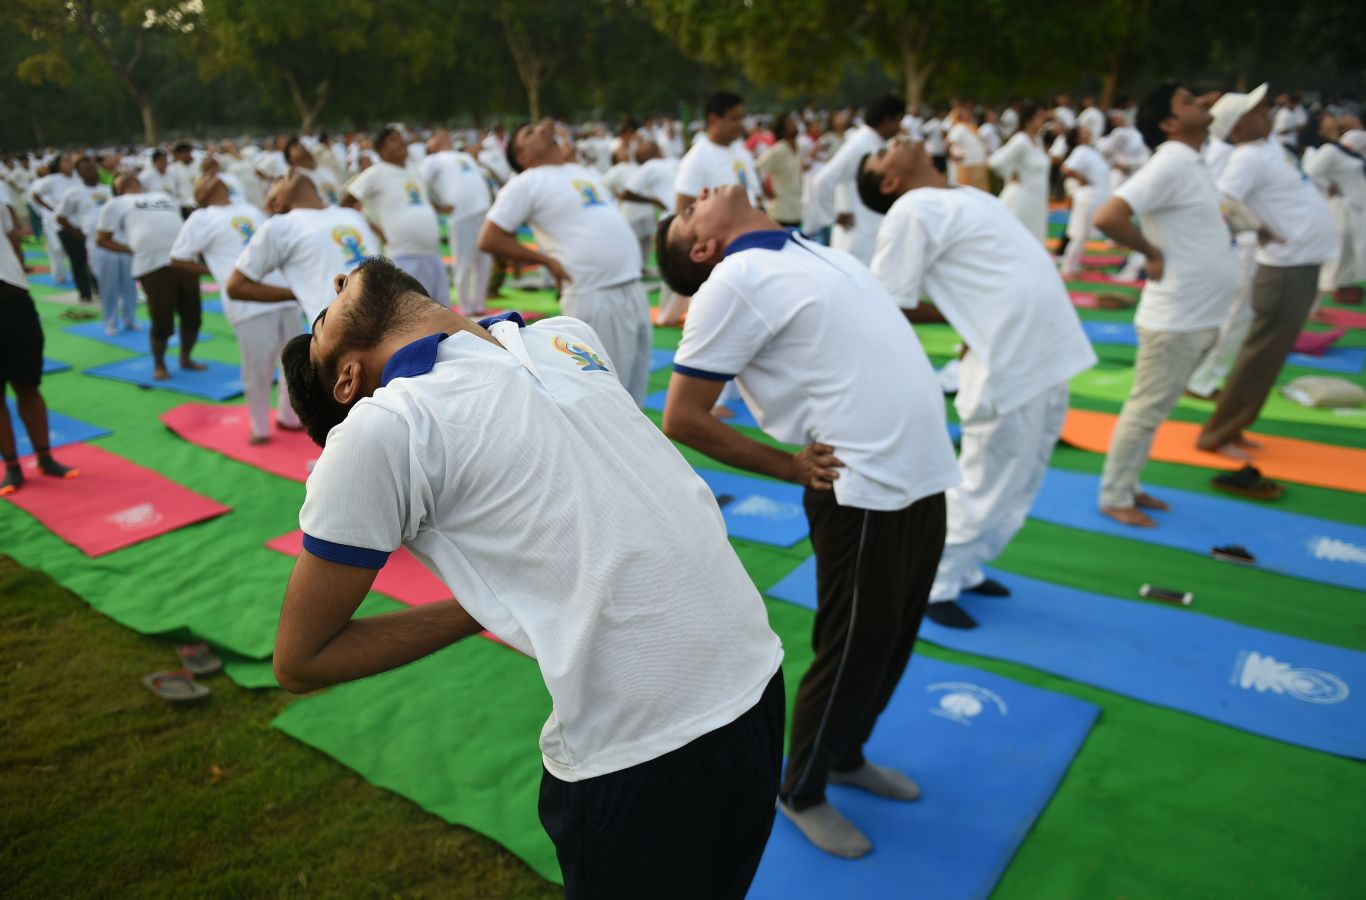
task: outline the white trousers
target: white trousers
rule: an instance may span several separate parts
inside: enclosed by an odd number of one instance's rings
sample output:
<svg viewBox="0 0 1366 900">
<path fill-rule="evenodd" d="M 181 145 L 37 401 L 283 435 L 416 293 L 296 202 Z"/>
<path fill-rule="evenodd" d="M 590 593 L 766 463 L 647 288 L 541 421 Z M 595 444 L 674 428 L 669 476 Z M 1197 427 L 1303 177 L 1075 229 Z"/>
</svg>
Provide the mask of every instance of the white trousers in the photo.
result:
<svg viewBox="0 0 1366 900">
<path fill-rule="evenodd" d="M 1074 193 L 1066 229 L 1069 242 L 1063 254 L 1060 268 L 1064 277 L 1074 276 L 1080 272 L 1082 259 L 1085 252 L 1085 246 L 1093 230 L 1093 224 L 1100 202 L 1093 191 L 1088 188 L 1084 188 Z"/>
<path fill-rule="evenodd" d="M 642 284 L 638 280 L 619 285 L 582 291 L 567 283 L 561 297 L 561 307 L 564 314 L 579 319 L 592 327 L 599 337 L 620 381 L 638 405 L 642 403 L 647 393 L 652 328 L 648 300 Z"/>
<path fill-rule="evenodd" d="M 1237 250 L 1240 269 L 1238 290 L 1225 320 L 1220 327 L 1218 339 L 1188 381 L 1187 390 L 1202 396 L 1209 396 L 1221 387 L 1236 360 L 1250 327 L 1253 318 L 1251 305 L 1252 285 L 1258 267 L 1256 262 L 1257 242 L 1255 234 L 1245 232 L 1237 235 Z"/>
<path fill-rule="evenodd" d="M 233 325 L 241 356 L 241 375 L 252 437 L 267 437 L 270 433 L 270 418 L 272 378 L 280 364 L 281 353 L 286 343 L 304 330 L 298 305 L 292 302 L 273 304 L 269 312 L 255 315 Z M 290 403 L 286 380 L 281 371 L 279 379 L 279 396 L 276 419 L 281 426 L 293 428 L 301 424 Z"/>
<path fill-rule="evenodd" d="M 54 213 L 44 210 L 41 217 L 43 226 L 45 247 L 48 257 L 49 273 L 55 285 L 66 282 L 71 278 L 69 265 L 64 248 L 61 243 L 59 233 L 60 226 Z"/>
<path fill-rule="evenodd" d="M 959 462 L 963 477 L 962 483 L 947 492 L 947 531 L 945 547 L 930 594 L 930 603 L 954 601 L 964 589 L 979 585 L 986 577 L 981 567 L 993 560 L 1020 529 L 1039 490 L 1068 409 L 1068 389 L 1065 383 L 1046 390 L 1020 407 L 1006 414 L 973 416 L 963 420 Z"/>
<path fill-rule="evenodd" d="M 482 312 L 485 308 L 487 290 L 491 272 L 492 257 L 478 250 L 478 236 L 484 221 L 484 214 L 477 214 L 447 221 L 454 271 L 454 285 L 459 312 L 468 315 Z"/>
</svg>

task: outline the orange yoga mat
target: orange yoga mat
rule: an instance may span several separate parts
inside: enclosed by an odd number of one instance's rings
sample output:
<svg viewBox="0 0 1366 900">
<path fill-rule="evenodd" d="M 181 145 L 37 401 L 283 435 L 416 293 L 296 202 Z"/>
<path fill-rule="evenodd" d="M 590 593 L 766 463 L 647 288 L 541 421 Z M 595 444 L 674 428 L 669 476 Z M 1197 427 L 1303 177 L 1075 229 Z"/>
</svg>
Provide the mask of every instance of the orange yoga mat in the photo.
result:
<svg viewBox="0 0 1366 900">
<path fill-rule="evenodd" d="M 1283 437 L 1248 433 L 1249 437 L 1264 445 L 1264 450 L 1255 451 L 1253 464 L 1269 478 L 1359 493 L 1366 493 L 1366 451 Z M 1201 425 L 1193 422 L 1168 421 L 1159 428 L 1150 455 L 1155 460 L 1211 468 L 1236 470 L 1244 464 L 1230 458 L 1196 449 L 1196 441 Z M 1061 439 L 1074 447 L 1097 453 L 1106 453 L 1117 417 L 1110 414 L 1073 408 L 1068 414 Z"/>
</svg>

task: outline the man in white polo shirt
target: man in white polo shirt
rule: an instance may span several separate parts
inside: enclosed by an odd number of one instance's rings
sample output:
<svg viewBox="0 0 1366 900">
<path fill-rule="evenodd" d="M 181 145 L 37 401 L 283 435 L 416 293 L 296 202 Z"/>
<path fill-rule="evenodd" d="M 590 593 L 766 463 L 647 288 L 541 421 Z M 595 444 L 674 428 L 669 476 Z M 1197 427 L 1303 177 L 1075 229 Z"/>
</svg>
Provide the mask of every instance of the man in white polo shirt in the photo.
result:
<svg viewBox="0 0 1366 900">
<path fill-rule="evenodd" d="M 835 227 L 830 246 L 849 252 L 866 265 L 871 261 L 876 245 L 877 233 L 882 217 L 861 203 L 856 185 L 859 164 L 864 156 L 877 151 L 900 130 L 901 120 L 906 111 L 906 102 L 893 95 L 885 95 L 868 104 L 864 111 L 862 123 L 846 133 L 844 141 L 833 157 L 812 179 L 810 195 L 804 209 L 802 233 L 814 234 L 834 223 Z"/>
<path fill-rule="evenodd" d="M 398 266 L 421 282 L 433 298 L 446 305 L 450 303 L 449 274 L 441 258 L 438 213 L 429 201 L 420 172 L 407 166 L 408 148 L 401 130 L 387 126 L 377 134 L 374 144 L 379 161 L 362 172 L 346 185 L 342 206 L 362 207 L 379 232 L 387 254 Z"/>
<path fill-rule="evenodd" d="M 207 368 L 190 357 L 203 319 L 197 275 L 170 266 L 170 252 L 182 225 L 181 208 L 178 200 L 164 192 L 143 192 L 136 176 L 124 175 L 115 183 L 120 195 L 104 205 L 97 221 L 97 244 L 109 251 L 132 253 L 131 275 L 142 282 L 152 323 L 149 340 L 156 381 L 171 378 L 165 363 L 166 348 L 179 320 L 179 366 L 186 370 L 202 370 Z M 126 235 L 126 244 L 115 240 L 115 233 Z"/>
<path fill-rule="evenodd" d="M 525 124 L 512 131 L 507 144 L 507 162 L 518 173 L 502 187 L 487 215 L 479 239 L 480 249 L 497 257 L 541 264 L 555 280 L 564 312 L 589 324 L 600 337 L 607 354 L 616 362 L 616 374 L 638 404 L 645 398 L 649 372 L 651 333 L 648 302 L 641 280 L 641 252 L 635 236 L 597 172 L 580 165 L 569 136 L 548 119 L 536 125 Z M 521 245 L 515 234 L 523 224 L 530 224 L 540 250 Z"/>
<path fill-rule="evenodd" d="M 1251 296 L 1252 322 L 1216 404 L 1196 443 L 1199 448 L 1250 462 L 1259 445 L 1245 437 L 1242 431 L 1253 426 L 1317 298 L 1320 265 L 1338 254 L 1338 243 L 1331 210 L 1325 199 L 1300 168 L 1297 158 L 1280 142 L 1271 138 L 1270 112 L 1261 89 L 1252 95 L 1226 94 L 1217 102 L 1230 104 L 1238 116 L 1226 139 L 1234 147 L 1219 177 L 1217 186 L 1224 196 L 1244 205 L 1262 224 L 1272 238 L 1259 246 Z"/>
<path fill-rule="evenodd" d="M 458 307 L 463 315 L 479 314 L 484 310 L 492 262 L 491 257 L 478 249 L 478 237 L 492 197 L 487 178 L 477 161 L 468 154 L 454 150 L 449 130 L 441 129 L 429 142 L 431 150 L 421 163 L 420 170 L 433 203 L 451 210 L 448 215 L 448 229 Z"/>
<path fill-rule="evenodd" d="M 661 273 L 676 291 L 694 298 L 677 353 L 663 420 L 665 434 L 725 464 L 801 484 L 817 568 L 818 603 L 813 638 L 816 656 L 797 693 L 781 809 L 820 849 L 849 859 L 871 850 L 868 839 L 824 798 L 827 783 L 849 784 L 898 800 L 915 800 L 920 790 L 905 774 L 867 762 L 862 749 L 910 659 L 946 534 L 944 492 L 960 481 L 945 423 L 942 394 L 922 347 L 880 282 L 851 256 L 793 235 L 751 206 L 743 189 L 736 185 L 704 193 L 680 213 L 661 220 L 656 236 Z M 804 446 L 794 455 L 747 437 L 710 414 L 724 384 L 734 379 L 764 432 L 780 441 Z"/>
<path fill-rule="evenodd" d="M 1207 102 L 1174 82 L 1166 82 L 1149 94 L 1139 106 L 1137 124 L 1146 144 L 1156 148 L 1152 158 L 1117 190 L 1096 214 L 1095 225 L 1117 243 L 1145 254 L 1148 275 L 1135 316 L 1138 338 L 1134 384 L 1117 420 L 1102 473 L 1099 503 L 1103 513 L 1125 524 L 1155 528 L 1156 522 L 1143 508 L 1167 509 L 1169 504 L 1145 492 L 1138 482 L 1156 431 L 1179 401 L 1193 372 L 1215 343 L 1238 284 L 1238 264 L 1220 208 L 1219 193 L 1199 154 L 1212 119 Z M 1130 221 L 1137 214 L 1140 227 Z"/>
<path fill-rule="evenodd" d="M 761 199 L 761 186 L 755 170 L 753 157 L 743 144 L 745 109 L 743 99 L 730 91 L 718 91 L 707 97 L 705 108 L 706 130 L 677 164 L 674 188 L 675 195 L 674 210 L 680 210 L 692 202 L 704 188 L 715 188 L 738 183 L 757 205 Z"/>
<path fill-rule="evenodd" d="M 554 705 L 542 734 L 541 821 L 555 844 L 569 898 L 641 898 L 664 893 L 682 897 L 743 897 L 772 828 L 782 753 L 782 648 L 767 623 L 764 604 L 731 547 L 711 491 L 621 387 L 593 329 L 563 316 L 524 329 L 514 313 L 477 324 L 429 300 L 418 283 L 383 259 L 370 259 L 337 283 L 336 301 L 283 354 L 292 399 L 311 435 L 326 448 L 309 478 L 300 520 L 305 542 L 288 586 L 273 660 L 281 685 L 297 693 L 403 666 L 484 629 L 537 661 Z M 459 598 L 381 616 L 352 619 L 387 556 L 404 545 Z"/>
<path fill-rule="evenodd" d="M 197 275 L 210 274 L 219 285 L 224 314 L 236 334 L 241 356 L 241 376 L 248 413 L 250 444 L 267 443 L 270 435 L 270 407 L 272 380 L 285 344 L 302 331 L 302 316 L 296 303 L 253 303 L 232 300 L 226 290 L 240 254 L 267 217 L 260 210 L 246 201 L 231 202 L 227 186 L 218 175 L 206 175 L 197 183 L 194 199 L 199 208 L 186 219 L 171 251 L 172 265 Z M 288 401 L 287 385 L 281 379 L 276 421 L 281 428 L 298 429 L 299 421 Z M 265 280 L 266 284 L 279 288 L 287 286 L 278 274 Z"/>
<path fill-rule="evenodd" d="M 325 205 L 312 181 L 301 173 L 291 173 L 271 190 L 270 201 L 278 213 L 263 222 L 242 251 L 226 284 L 226 293 L 231 300 L 261 303 L 297 303 L 310 322 L 332 301 L 332 278 L 350 270 L 378 251 L 379 242 L 364 217 L 357 210 Z M 274 286 L 267 278 L 278 271 L 287 287 Z"/>
<path fill-rule="evenodd" d="M 912 321 L 948 320 L 969 348 L 962 360 L 955 405 L 962 423 L 960 463 L 964 482 L 947 493 L 948 532 L 926 615 L 949 627 L 974 628 L 977 622 L 955 602 L 962 591 L 1007 597 L 1009 589 L 985 575 L 981 567 L 995 558 L 1022 526 L 1043 479 L 1068 409 L 1068 379 L 1096 364 L 1095 355 L 1048 252 L 1004 204 L 991 195 L 968 186 L 950 188 L 921 143 L 900 138 L 866 160 L 858 182 L 863 205 L 884 215 L 871 268 Z M 928 295 L 933 307 L 919 311 L 921 294 Z"/>
</svg>

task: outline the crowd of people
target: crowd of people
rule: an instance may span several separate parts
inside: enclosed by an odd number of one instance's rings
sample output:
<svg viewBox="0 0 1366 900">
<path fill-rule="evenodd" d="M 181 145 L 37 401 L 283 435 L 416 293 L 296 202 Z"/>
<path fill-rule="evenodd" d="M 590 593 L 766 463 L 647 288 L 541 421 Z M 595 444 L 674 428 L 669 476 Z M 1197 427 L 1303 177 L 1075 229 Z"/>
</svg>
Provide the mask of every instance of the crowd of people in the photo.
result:
<svg viewBox="0 0 1366 900">
<path fill-rule="evenodd" d="M 52 281 L 73 281 L 79 303 L 99 299 L 107 333 L 136 328 L 137 281 L 147 297 L 157 378 L 169 379 L 168 340 L 179 330 L 178 366 L 194 370 L 202 274 L 213 276 L 240 347 L 251 442 L 269 441 L 272 376 L 283 366 L 276 427 L 302 428 L 327 449 L 307 486 L 304 553 L 288 591 L 275 662 L 282 685 L 301 691 L 398 666 L 484 628 L 539 660 L 556 707 L 541 741 L 547 769 L 541 808 L 572 894 L 604 896 L 602 884 L 629 884 L 633 858 L 673 844 L 696 895 L 744 893 L 778 809 L 822 850 L 849 859 L 869 852 L 871 842 L 825 798 L 827 784 L 849 784 L 904 803 L 920 795 L 910 777 L 867 760 L 861 751 L 908 663 L 923 616 L 955 629 L 979 625 L 957 601 L 965 591 L 1007 597 L 1011 589 L 983 572 L 1023 525 L 1064 423 L 1069 380 L 1097 362 L 1065 286 L 1098 233 L 1129 251 L 1118 280 L 1140 279 L 1135 376 L 1106 457 L 1097 504 L 1106 515 L 1137 528 L 1157 525 L 1147 510 L 1168 508 L 1139 484 L 1155 433 L 1185 392 L 1217 399 L 1198 446 L 1251 463 L 1259 447 L 1247 435 L 1321 290 L 1361 303 L 1366 260 L 1366 132 L 1348 103 L 1308 111 L 1290 94 L 1198 92 L 1172 82 L 1104 111 L 1090 98 L 915 111 L 890 94 L 853 109 L 751 115 L 737 94 L 714 93 L 695 124 L 663 118 L 570 128 L 550 120 L 481 132 L 384 128 L 376 133 L 3 157 L 0 268 L 5 313 L 3 369 L 45 474 L 69 475 L 49 453 L 38 385 L 42 342 L 18 243 L 26 231 L 45 239 Z M 786 774 L 781 779 L 781 652 L 705 487 L 643 415 L 653 326 L 683 326 L 662 418 L 664 435 L 716 461 L 802 485 L 816 567 L 815 659 L 797 689 Z M 411 547 L 461 599 L 366 622 L 350 619 L 388 552 Z M 963 340 L 954 401 L 963 431 L 957 456 L 948 435 L 941 382 L 909 323 L 947 322 Z M 519 316 L 485 316 L 505 274 L 522 285 L 555 286 L 564 315 L 525 328 Z M 725 423 L 740 398 L 769 437 L 802 448 L 791 454 Z M 22 486 L 8 414 L 0 422 L 8 491 Z M 1049 203 L 1066 198 L 1071 210 L 1059 248 L 1048 242 Z M 614 808 L 609 838 L 584 840 L 585 811 Z M 662 283 L 656 310 L 646 300 L 652 249 Z M 532 549 L 514 572 L 496 561 L 514 546 Z M 1239 472 L 1253 495 L 1265 479 Z"/>
</svg>

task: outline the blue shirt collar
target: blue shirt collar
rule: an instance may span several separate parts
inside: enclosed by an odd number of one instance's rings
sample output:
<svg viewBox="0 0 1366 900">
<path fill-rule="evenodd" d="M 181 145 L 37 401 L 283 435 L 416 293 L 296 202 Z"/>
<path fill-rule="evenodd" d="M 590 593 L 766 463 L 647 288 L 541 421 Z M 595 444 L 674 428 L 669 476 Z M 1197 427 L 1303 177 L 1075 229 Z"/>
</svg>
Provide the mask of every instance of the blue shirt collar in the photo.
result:
<svg viewBox="0 0 1366 900">
<path fill-rule="evenodd" d="M 751 249 L 781 250 L 786 243 L 793 238 L 791 233 L 784 229 L 766 229 L 748 232 L 734 239 L 726 248 L 724 256 L 728 257 L 733 254 Z"/>
<path fill-rule="evenodd" d="M 449 336 L 447 333 L 435 333 L 407 344 L 394 353 L 384 367 L 381 374 L 380 387 L 386 386 L 393 379 L 421 375 L 431 371 L 435 364 L 439 344 Z M 500 321 L 513 321 L 520 327 L 525 327 L 525 322 L 517 311 L 508 311 L 482 319 L 478 323 L 481 327 L 488 328 Z"/>
</svg>

